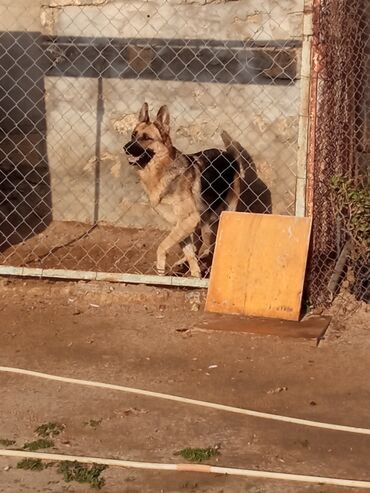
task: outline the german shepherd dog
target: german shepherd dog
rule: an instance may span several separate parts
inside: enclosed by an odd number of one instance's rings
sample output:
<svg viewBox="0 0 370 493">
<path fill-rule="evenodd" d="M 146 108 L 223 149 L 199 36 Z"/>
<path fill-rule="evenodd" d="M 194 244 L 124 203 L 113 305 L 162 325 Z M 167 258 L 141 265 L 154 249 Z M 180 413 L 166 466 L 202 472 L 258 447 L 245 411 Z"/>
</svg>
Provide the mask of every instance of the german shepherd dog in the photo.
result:
<svg viewBox="0 0 370 493">
<path fill-rule="evenodd" d="M 222 132 L 222 138 L 227 150 L 209 149 L 193 154 L 184 154 L 173 146 L 170 136 L 170 117 L 167 105 L 160 108 L 154 121 L 150 120 L 148 104 L 144 103 L 139 114 L 138 122 L 133 131 L 131 139 L 123 148 L 128 158 L 129 164 L 136 167 L 142 185 L 148 196 L 151 205 L 172 227 L 168 236 L 162 241 L 157 250 L 157 271 L 160 276 L 165 274 L 167 252 L 176 245 L 180 245 L 184 254 L 184 260 L 189 264 L 191 276 L 201 278 L 201 271 L 194 242 L 194 233 L 200 228 L 203 245 L 203 252 L 200 258 L 204 258 L 211 253 L 213 232 L 211 227 L 218 219 L 223 210 L 236 210 L 240 194 L 241 183 L 244 173 L 241 165 L 238 161 L 238 152 L 227 132 Z"/>
</svg>

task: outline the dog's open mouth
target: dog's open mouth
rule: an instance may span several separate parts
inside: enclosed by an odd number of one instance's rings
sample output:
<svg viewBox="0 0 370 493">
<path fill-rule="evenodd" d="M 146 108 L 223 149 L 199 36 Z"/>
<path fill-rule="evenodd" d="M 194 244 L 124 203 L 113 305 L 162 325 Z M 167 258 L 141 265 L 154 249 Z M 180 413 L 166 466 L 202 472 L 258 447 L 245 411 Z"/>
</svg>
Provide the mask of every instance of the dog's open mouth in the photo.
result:
<svg viewBox="0 0 370 493">
<path fill-rule="evenodd" d="M 130 144 L 123 147 L 126 154 L 128 161 L 131 166 L 135 166 L 143 168 L 152 160 L 155 154 L 154 150 L 149 149 L 145 149 L 137 144 Z"/>
<path fill-rule="evenodd" d="M 134 165 L 137 164 L 140 159 L 141 156 L 137 156 L 129 155 L 128 153 L 127 158 L 130 165 Z"/>
</svg>

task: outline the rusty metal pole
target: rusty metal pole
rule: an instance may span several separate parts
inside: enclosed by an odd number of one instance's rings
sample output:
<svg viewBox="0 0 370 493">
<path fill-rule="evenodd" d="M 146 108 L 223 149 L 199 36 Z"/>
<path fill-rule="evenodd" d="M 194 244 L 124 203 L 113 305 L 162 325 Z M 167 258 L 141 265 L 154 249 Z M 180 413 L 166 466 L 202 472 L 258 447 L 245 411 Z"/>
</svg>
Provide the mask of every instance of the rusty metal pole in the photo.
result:
<svg viewBox="0 0 370 493">
<path fill-rule="evenodd" d="M 321 66 L 319 41 L 320 15 L 321 0 L 312 0 L 312 33 L 311 56 L 310 92 L 309 99 L 309 125 L 308 140 L 307 165 L 306 201 L 306 215 L 313 216 L 314 200 L 315 165 L 316 137 L 317 116 L 318 96 L 318 83 L 319 73 Z"/>
</svg>

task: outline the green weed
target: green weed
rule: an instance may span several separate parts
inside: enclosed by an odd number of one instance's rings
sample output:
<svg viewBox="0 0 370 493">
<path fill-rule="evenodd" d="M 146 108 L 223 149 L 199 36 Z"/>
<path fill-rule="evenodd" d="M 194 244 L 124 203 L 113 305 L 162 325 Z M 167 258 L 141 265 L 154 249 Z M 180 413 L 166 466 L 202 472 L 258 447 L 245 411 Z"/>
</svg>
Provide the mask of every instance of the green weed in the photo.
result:
<svg viewBox="0 0 370 493">
<path fill-rule="evenodd" d="M 38 436 L 46 439 L 47 438 L 54 437 L 58 435 L 64 431 L 65 427 L 65 425 L 59 423 L 53 422 L 49 422 L 38 426 L 35 430 L 35 432 Z"/>
<path fill-rule="evenodd" d="M 68 461 L 64 461 L 59 464 L 57 471 L 62 474 L 65 481 L 68 482 L 75 481 L 79 483 L 88 483 L 91 487 L 96 489 L 100 489 L 104 486 L 105 482 L 104 478 L 100 477 L 101 473 L 108 467 L 106 465 L 102 465 L 92 464 L 91 466 L 74 461 L 75 462 Z"/>
<path fill-rule="evenodd" d="M 193 462 L 197 462 L 199 463 L 220 455 L 219 448 L 217 445 L 216 447 L 200 448 L 185 448 L 175 453 L 175 455 L 179 455 L 188 461 Z"/>
<path fill-rule="evenodd" d="M 24 444 L 23 449 L 31 451 L 36 451 L 36 450 L 49 448 L 54 446 L 54 442 L 50 439 L 40 438 L 40 439 L 30 442 Z"/>
<path fill-rule="evenodd" d="M 29 470 L 34 471 L 40 471 L 44 469 L 45 467 L 41 460 L 42 459 L 32 459 L 26 458 L 28 459 L 24 459 L 17 463 L 17 469 Z"/>
<path fill-rule="evenodd" d="M 17 442 L 14 440 L 4 439 L 0 439 L 0 444 L 1 446 L 8 447 L 13 445 Z"/>
</svg>

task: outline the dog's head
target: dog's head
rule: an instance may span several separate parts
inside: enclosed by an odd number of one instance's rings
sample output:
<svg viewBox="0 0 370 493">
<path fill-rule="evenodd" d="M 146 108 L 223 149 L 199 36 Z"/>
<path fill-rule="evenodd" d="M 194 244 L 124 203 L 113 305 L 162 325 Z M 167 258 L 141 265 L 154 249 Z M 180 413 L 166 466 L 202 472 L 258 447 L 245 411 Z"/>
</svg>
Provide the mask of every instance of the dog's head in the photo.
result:
<svg viewBox="0 0 370 493">
<path fill-rule="evenodd" d="M 162 106 L 158 112 L 156 118 L 153 122 L 150 120 L 148 104 L 144 102 L 139 114 L 139 120 L 132 133 L 131 139 L 123 148 L 128 158 L 129 164 L 135 166 L 143 170 L 154 158 L 161 159 L 172 156 L 173 148 L 169 133 L 171 128 L 169 127 L 170 119 L 169 112 L 167 106 Z"/>
</svg>

